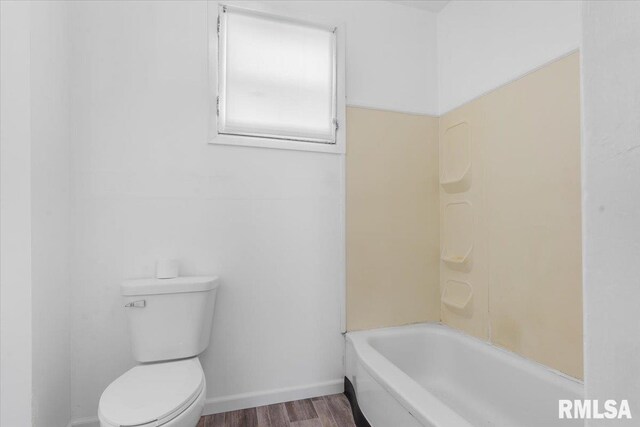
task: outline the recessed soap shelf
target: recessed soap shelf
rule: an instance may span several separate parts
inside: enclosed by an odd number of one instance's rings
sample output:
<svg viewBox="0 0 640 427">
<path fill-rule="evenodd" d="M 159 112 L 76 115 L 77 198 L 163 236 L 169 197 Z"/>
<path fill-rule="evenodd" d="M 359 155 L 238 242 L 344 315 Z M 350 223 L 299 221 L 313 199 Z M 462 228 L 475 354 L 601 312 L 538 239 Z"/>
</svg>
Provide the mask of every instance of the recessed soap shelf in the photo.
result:
<svg viewBox="0 0 640 427">
<path fill-rule="evenodd" d="M 472 180 L 471 177 L 471 164 L 469 164 L 466 169 L 462 176 L 456 179 L 447 180 L 447 179 L 441 176 L 440 184 L 447 193 L 457 193 L 467 191 L 470 189 Z"/>
<path fill-rule="evenodd" d="M 441 260 L 450 268 L 454 270 L 468 271 L 470 266 L 471 256 L 473 250 L 473 246 L 470 246 L 466 253 L 463 255 L 452 254 L 448 254 L 445 248 L 441 253 Z"/>
<path fill-rule="evenodd" d="M 463 200 L 447 203 L 442 213 L 443 225 L 441 237 L 441 250 L 440 257 L 443 263 L 452 270 L 468 272 L 471 268 L 473 259 L 474 236 L 473 217 L 473 205 L 468 201 Z"/>
<path fill-rule="evenodd" d="M 471 154 L 471 131 L 468 122 L 460 122 L 447 128 L 443 135 L 441 149 L 442 154 L 440 184 L 447 193 L 457 193 L 467 191 L 471 188 L 471 167 L 472 161 Z"/>
<path fill-rule="evenodd" d="M 471 285 L 467 282 L 456 280 L 447 280 L 446 284 L 441 297 L 442 303 L 449 308 L 459 311 L 465 311 L 472 299 L 473 295 L 473 291 Z"/>
</svg>

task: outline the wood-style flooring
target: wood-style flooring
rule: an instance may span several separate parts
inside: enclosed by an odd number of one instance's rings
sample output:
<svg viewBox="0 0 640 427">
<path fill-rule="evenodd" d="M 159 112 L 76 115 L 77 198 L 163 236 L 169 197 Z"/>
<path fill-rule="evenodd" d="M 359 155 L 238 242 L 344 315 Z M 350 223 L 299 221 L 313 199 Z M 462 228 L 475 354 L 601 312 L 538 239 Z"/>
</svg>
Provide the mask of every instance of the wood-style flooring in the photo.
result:
<svg viewBox="0 0 640 427">
<path fill-rule="evenodd" d="M 200 419 L 197 427 L 355 427 L 350 405 L 344 394 L 331 395 L 247 409 L 212 415 L 204 416 Z"/>
</svg>

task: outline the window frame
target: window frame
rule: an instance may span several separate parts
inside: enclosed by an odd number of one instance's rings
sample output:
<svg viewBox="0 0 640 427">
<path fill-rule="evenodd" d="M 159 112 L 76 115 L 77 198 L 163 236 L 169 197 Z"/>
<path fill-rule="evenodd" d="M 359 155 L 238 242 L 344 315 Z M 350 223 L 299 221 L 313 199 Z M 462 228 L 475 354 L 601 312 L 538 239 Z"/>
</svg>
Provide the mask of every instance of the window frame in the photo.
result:
<svg viewBox="0 0 640 427">
<path fill-rule="evenodd" d="M 345 56 L 344 25 L 331 25 L 325 22 L 310 22 L 291 15 L 270 13 L 242 7 L 231 6 L 213 1 L 208 1 L 208 20 L 209 34 L 208 53 L 210 97 L 209 95 L 209 135 L 208 140 L 210 144 L 242 146 L 310 151 L 341 154 L 345 153 L 346 118 L 345 79 Z M 335 92 L 334 97 L 337 126 L 335 134 L 335 142 L 317 142 L 309 140 L 292 138 L 277 138 L 269 136 L 224 134 L 218 132 L 218 103 L 220 90 L 219 85 L 219 43 L 222 35 L 219 29 L 222 18 L 223 8 L 241 10 L 256 15 L 280 21 L 290 21 L 318 28 L 335 29 Z"/>
</svg>

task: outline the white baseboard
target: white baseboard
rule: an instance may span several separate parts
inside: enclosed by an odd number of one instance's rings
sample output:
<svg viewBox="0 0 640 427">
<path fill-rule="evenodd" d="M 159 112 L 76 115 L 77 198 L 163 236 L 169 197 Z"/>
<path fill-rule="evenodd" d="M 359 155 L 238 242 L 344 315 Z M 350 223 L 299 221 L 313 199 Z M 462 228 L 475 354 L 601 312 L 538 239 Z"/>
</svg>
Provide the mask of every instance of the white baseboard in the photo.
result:
<svg viewBox="0 0 640 427">
<path fill-rule="evenodd" d="M 332 394 L 342 393 L 344 390 L 344 379 L 343 378 L 325 382 L 302 386 L 233 395 L 219 398 L 206 399 L 203 415 L 207 415 L 224 412 L 290 401 L 303 399 Z"/>
<path fill-rule="evenodd" d="M 87 417 L 77 418 L 70 421 L 67 427 L 99 427 L 99 420 L 97 416 L 92 416 L 94 417 Z"/>
<path fill-rule="evenodd" d="M 319 396 L 341 393 L 344 391 L 344 381 L 342 378 L 326 382 L 302 386 L 233 395 L 219 398 L 211 398 L 206 400 L 203 415 L 206 415 L 242 409 L 290 401 L 295 400 L 306 399 Z M 70 421 L 67 427 L 99 427 L 99 421 L 97 416 L 91 417 L 76 418 Z"/>
</svg>

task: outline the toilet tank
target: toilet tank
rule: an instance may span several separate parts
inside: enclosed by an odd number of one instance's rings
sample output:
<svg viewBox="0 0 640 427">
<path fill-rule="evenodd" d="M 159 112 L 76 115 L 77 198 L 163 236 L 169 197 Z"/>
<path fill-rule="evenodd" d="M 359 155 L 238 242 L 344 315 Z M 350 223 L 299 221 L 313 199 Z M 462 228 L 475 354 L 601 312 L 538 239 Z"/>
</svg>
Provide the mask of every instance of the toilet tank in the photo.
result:
<svg viewBox="0 0 640 427">
<path fill-rule="evenodd" d="M 218 282 L 218 277 L 179 277 L 171 279 L 146 279 L 128 280 L 122 283 L 121 290 L 130 328 L 132 348 L 135 359 L 140 362 L 151 362 L 193 357 L 205 350 L 209 344 Z"/>
</svg>

